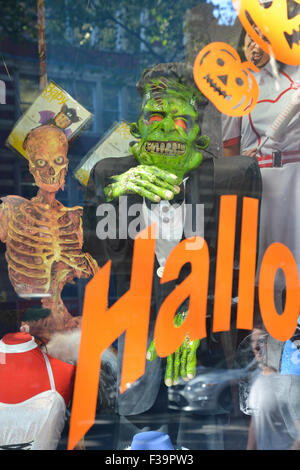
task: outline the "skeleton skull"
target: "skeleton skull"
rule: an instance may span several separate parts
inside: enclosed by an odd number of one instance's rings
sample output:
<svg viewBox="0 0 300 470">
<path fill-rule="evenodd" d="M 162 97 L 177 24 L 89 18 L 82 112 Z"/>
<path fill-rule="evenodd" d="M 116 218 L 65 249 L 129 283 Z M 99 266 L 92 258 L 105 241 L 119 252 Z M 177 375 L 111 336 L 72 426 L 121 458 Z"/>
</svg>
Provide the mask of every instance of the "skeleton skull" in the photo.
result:
<svg viewBox="0 0 300 470">
<path fill-rule="evenodd" d="M 48 192 L 56 192 L 60 189 L 64 189 L 65 177 L 68 167 L 68 160 L 67 156 L 68 146 L 68 141 L 62 130 L 50 125 L 45 125 L 31 131 L 26 141 L 26 151 L 29 162 L 29 170 L 33 176 L 38 187 Z"/>
</svg>

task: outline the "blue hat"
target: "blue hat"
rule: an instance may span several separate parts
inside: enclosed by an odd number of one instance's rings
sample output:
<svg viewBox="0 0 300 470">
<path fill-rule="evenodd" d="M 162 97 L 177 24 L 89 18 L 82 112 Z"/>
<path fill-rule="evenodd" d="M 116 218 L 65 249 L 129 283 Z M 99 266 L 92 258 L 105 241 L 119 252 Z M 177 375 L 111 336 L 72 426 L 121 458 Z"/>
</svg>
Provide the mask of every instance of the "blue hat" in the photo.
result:
<svg viewBox="0 0 300 470">
<path fill-rule="evenodd" d="M 153 431 L 143 432 L 134 435 L 131 446 L 131 450 L 175 450 L 171 442 L 169 435 L 161 432 Z"/>
</svg>

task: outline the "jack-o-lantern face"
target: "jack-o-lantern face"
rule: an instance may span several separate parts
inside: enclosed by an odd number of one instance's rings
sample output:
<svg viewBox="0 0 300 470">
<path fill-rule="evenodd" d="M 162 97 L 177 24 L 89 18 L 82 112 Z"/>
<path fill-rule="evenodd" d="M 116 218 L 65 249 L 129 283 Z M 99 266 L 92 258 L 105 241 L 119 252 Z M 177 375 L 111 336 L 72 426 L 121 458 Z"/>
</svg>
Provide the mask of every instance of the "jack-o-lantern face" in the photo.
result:
<svg viewBox="0 0 300 470">
<path fill-rule="evenodd" d="M 233 3 L 241 22 L 246 30 L 256 43 L 260 45 L 262 49 L 270 55 L 273 54 L 277 60 L 292 65 L 300 65 L 300 0 L 233 0 Z"/>
<path fill-rule="evenodd" d="M 239 55 L 232 47 L 225 43 L 219 42 L 215 42 L 209 44 L 200 51 L 195 60 L 194 65 L 194 79 L 199 89 L 216 107 L 220 112 L 232 116 L 242 116 L 249 113 L 254 107 L 257 101 L 259 91 L 257 83 L 253 75 L 248 69 L 255 71 L 259 70 L 255 65 L 250 62 L 245 62 L 241 63 Z"/>
</svg>

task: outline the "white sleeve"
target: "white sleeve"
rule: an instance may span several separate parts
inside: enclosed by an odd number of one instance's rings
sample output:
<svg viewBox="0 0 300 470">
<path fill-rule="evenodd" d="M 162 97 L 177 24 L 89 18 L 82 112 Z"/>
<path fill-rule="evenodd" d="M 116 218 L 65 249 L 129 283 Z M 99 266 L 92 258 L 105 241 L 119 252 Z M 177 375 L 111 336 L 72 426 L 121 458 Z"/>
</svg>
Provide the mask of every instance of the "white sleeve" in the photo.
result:
<svg viewBox="0 0 300 470">
<path fill-rule="evenodd" d="M 234 117 L 222 114 L 222 120 L 221 118 L 222 126 L 222 137 L 223 145 L 224 147 L 228 147 L 234 144 L 236 144 L 240 143 L 241 133 L 241 118 L 239 117 Z"/>
</svg>

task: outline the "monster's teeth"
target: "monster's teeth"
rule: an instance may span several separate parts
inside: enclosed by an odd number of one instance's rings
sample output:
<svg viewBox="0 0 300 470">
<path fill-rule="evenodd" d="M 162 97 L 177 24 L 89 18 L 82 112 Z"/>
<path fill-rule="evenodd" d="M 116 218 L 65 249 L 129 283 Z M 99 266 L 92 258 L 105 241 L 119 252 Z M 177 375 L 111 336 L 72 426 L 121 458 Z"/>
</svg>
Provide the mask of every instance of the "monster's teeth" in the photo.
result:
<svg viewBox="0 0 300 470">
<path fill-rule="evenodd" d="M 146 145 L 146 151 L 155 153 L 171 155 L 177 155 L 175 154 L 181 155 L 185 152 L 186 148 L 186 147 L 184 143 L 174 142 L 161 142 L 155 141 L 153 142 L 147 142 Z"/>
</svg>

